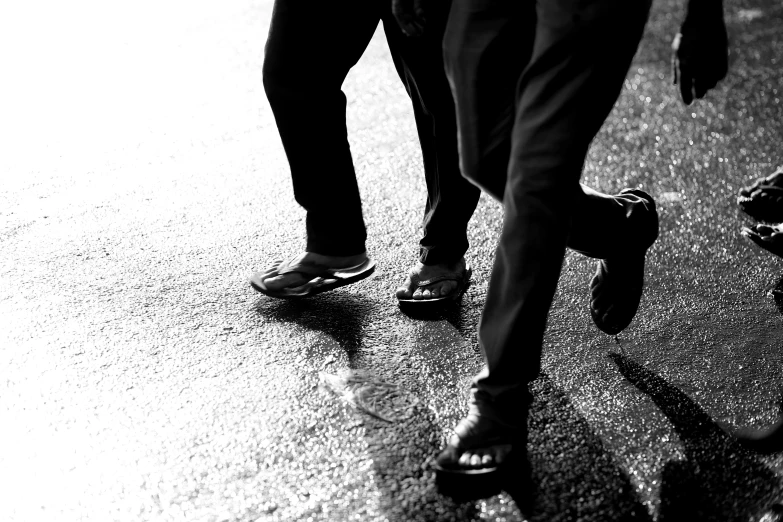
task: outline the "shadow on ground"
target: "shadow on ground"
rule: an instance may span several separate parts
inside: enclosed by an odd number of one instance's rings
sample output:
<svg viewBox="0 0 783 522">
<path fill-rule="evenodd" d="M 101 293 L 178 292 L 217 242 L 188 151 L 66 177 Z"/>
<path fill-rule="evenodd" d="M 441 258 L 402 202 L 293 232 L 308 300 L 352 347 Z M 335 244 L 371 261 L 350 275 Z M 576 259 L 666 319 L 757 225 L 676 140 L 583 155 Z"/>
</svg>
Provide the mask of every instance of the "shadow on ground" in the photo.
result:
<svg viewBox="0 0 783 522">
<path fill-rule="evenodd" d="M 717 425 L 702 408 L 685 394 L 662 378 L 626 356 L 614 353 L 610 356 L 626 379 L 649 397 L 671 422 L 683 445 L 685 460 L 668 462 L 662 471 L 661 482 L 659 521 L 668 522 L 689 520 L 708 521 L 740 521 L 757 520 L 782 494 L 780 482 L 772 471 L 765 466 L 759 457 L 743 448 Z"/>
<path fill-rule="evenodd" d="M 362 429 L 351 433 L 360 433 L 365 441 L 369 459 L 372 463 L 372 481 L 381 495 L 379 506 L 390 520 L 421 521 L 470 521 L 478 519 L 476 505 L 469 503 L 457 503 L 439 495 L 436 490 L 429 459 L 440 449 L 441 435 L 433 412 L 426 404 L 420 403 L 413 406 L 409 417 L 401 421 L 388 422 L 354 410 L 345 422 L 353 426 L 360 424 Z M 333 293 L 328 296 L 296 300 L 261 300 L 256 306 L 256 311 L 271 320 L 295 324 L 305 329 L 322 333 L 336 341 L 347 355 L 349 370 L 366 370 L 366 364 L 362 360 L 363 341 L 366 337 L 365 328 L 376 303 L 362 296 Z M 443 320 L 445 316 L 456 322 L 460 322 L 461 306 L 452 306 L 417 318 L 425 320 Z M 313 366 L 318 367 L 317 354 L 313 354 Z"/>
<path fill-rule="evenodd" d="M 441 304 L 405 305 L 400 307 L 400 312 L 409 318 L 420 321 L 440 321 L 445 320 L 450 324 L 463 336 L 474 336 L 478 325 L 478 321 L 480 314 L 476 311 L 482 309 L 483 305 L 475 306 L 469 302 L 469 298 L 463 295 L 458 300 Z M 472 285 L 468 284 L 466 292 Z"/>
<path fill-rule="evenodd" d="M 545 373 L 530 385 L 534 400 L 530 408 L 528 454 L 530 465 L 529 476 L 521 469 L 511 470 L 503 488 L 530 521 L 652 521 L 651 515 L 640 500 L 629 477 L 567 396 Z M 777 478 L 758 456 L 741 447 L 689 397 L 662 378 L 626 356 L 616 353 L 609 355 L 627 380 L 650 398 L 669 419 L 682 442 L 685 459 L 667 463 L 662 471 L 658 520 L 664 522 L 687 520 L 710 521 L 738 521 L 757 520 L 778 501 L 783 490 Z M 364 415 L 360 416 L 376 486 L 381 495 L 379 506 L 392 519 L 416 521 L 443 520 L 475 520 L 481 516 L 475 503 L 455 503 L 437 493 L 429 461 L 439 451 L 442 438 L 433 412 L 425 403 L 414 406 L 412 415 L 403 421 L 390 423 Z M 320 332 L 334 339 L 347 354 L 349 369 L 361 369 L 363 331 L 375 305 L 371 300 L 355 295 L 333 295 L 326 299 L 316 298 L 298 301 L 260 301 L 256 308 L 259 313 L 277 321 L 294 323 L 306 329 Z M 441 312 L 438 318 L 464 327 L 464 312 L 459 306 Z M 783 301 L 775 294 L 779 307 Z"/>
<path fill-rule="evenodd" d="M 352 369 L 358 368 L 363 335 L 363 329 L 375 303 L 366 297 L 335 292 L 327 296 L 318 296 L 302 299 L 260 299 L 255 308 L 258 313 L 270 319 L 285 323 L 294 323 L 306 329 L 323 333 L 335 340 L 346 353 L 348 360 L 348 367 Z"/>
<path fill-rule="evenodd" d="M 530 463 L 530 477 L 526 477 L 522 469 L 507 478 L 504 488 L 530 520 L 536 522 L 579 521 L 652 521 L 648 511 L 638 498 L 626 473 L 606 449 L 587 421 L 577 410 L 563 391 L 558 388 L 545 373 L 530 385 L 533 398 L 528 421 L 529 429 L 528 456 Z"/>
</svg>

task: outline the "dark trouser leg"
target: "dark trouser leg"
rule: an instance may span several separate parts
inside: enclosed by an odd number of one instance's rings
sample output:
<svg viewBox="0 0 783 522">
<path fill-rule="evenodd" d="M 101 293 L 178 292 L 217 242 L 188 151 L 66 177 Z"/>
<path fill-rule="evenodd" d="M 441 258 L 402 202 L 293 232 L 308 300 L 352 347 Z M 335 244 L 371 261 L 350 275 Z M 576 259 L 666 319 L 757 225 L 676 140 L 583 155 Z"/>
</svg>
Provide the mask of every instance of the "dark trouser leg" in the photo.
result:
<svg viewBox="0 0 783 522">
<path fill-rule="evenodd" d="M 468 249 L 467 226 L 480 197 L 480 190 L 460 175 L 458 159 L 456 118 L 453 101 L 443 65 L 442 40 L 450 2 L 437 2 L 432 4 L 427 14 L 427 26 L 423 37 L 409 38 L 402 33 L 390 12 L 385 13 L 383 22 L 394 63 L 412 101 L 423 159 L 428 195 L 423 223 L 424 235 L 420 243 L 420 261 L 428 265 L 457 262 Z"/>
<path fill-rule="evenodd" d="M 581 190 L 574 202 L 573 216 L 589 216 L 588 219 L 572 219 L 568 244 L 569 248 L 589 257 L 603 259 L 626 253 L 636 240 L 646 240 L 650 225 L 651 216 L 648 203 L 637 195 L 628 193 L 615 195 L 606 195 L 582 185 Z"/>
<path fill-rule="evenodd" d="M 266 47 L 263 71 L 264 85 L 290 165 L 296 201 L 307 210 L 307 251 L 325 255 L 346 256 L 364 252 L 366 235 L 359 193 L 347 137 L 346 120 L 346 100 L 341 86 L 349 70 L 359 59 L 369 42 L 380 19 L 380 2 L 368 0 L 349 0 L 337 2 L 325 2 L 318 0 L 276 0 Z"/>
<path fill-rule="evenodd" d="M 574 0 L 540 3 L 536 6 L 534 39 L 514 41 L 510 27 L 521 26 L 530 14 L 517 7 L 509 14 L 511 1 L 469 1 L 451 14 L 449 33 L 453 27 L 465 34 L 446 36 L 446 50 L 458 112 L 464 173 L 503 202 L 506 213 L 478 335 L 487 365 L 474 382 L 474 397 L 480 408 L 505 418 L 508 423 L 520 422 L 507 407 L 527 396 L 527 384 L 538 375 L 546 320 L 558 280 L 565 248 L 569 243 L 593 255 L 603 255 L 598 241 L 602 235 L 621 239 L 629 213 L 618 199 L 585 191 L 578 182 L 588 147 L 616 100 L 643 31 L 649 8 L 649 0 L 634 2 L 603 0 L 581 5 Z M 494 111 L 495 122 L 487 119 L 494 114 L 481 108 L 490 101 L 492 83 L 509 82 L 502 58 L 514 53 L 530 56 L 518 80 L 507 171 L 498 156 L 508 135 L 509 121 L 501 106 Z M 510 88 L 506 83 L 496 89 L 504 93 Z"/>
<path fill-rule="evenodd" d="M 462 0 L 453 3 L 443 44 L 445 67 L 455 101 L 458 125 L 460 164 L 462 174 L 497 200 L 503 200 L 511 147 L 511 132 L 513 124 L 517 81 L 529 61 L 534 42 L 536 17 L 534 1 L 488 0 Z"/>
</svg>

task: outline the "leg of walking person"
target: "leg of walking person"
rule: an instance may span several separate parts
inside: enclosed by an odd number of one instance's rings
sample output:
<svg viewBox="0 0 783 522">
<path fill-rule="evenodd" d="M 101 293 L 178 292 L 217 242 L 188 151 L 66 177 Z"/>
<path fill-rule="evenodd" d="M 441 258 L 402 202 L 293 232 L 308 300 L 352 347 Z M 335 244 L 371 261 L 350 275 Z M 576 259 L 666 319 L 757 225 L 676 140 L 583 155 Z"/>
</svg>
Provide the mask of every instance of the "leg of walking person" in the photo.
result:
<svg viewBox="0 0 783 522">
<path fill-rule="evenodd" d="M 351 68 L 356 64 L 372 38 L 386 3 L 379 0 L 349 0 L 335 3 L 315 0 L 276 0 L 265 50 L 263 73 L 264 85 L 290 166 L 295 199 L 306 211 L 307 252 L 323 264 L 350 266 L 365 256 L 366 231 L 362 215 L 361 202 L 347 136 L 346 119 L 346 99 L 341 86 Z M 266 285 L 275 289 L 302 284 L 310 276 L 294 271 L 266 279 Z"/>
<path fill-rule="evenodd" d="M 528 10 L 515 6 L 512 14 L 503 13 L 512 2 L 484 0 L 464 3 L 469 7 L 455 9 L 450 22 L 464 34 L 446 36 L 447 62 L 457 105 L 464 173 L 503 201 L 505 217 L 478 335 L 486 364 L 474 382 L 471 409 L 437 462 L 443 470 L 488 467 L 499 465 L 515 444 L 524 444 L 529 382 L 539 375 L 543 335 L 567 244 L 596 257 L 618 253 L 627 236 L 619 235 L 639 213 L 655 213 L 649 196 L 636 194 L 609 197 L 585 190 L 578 182 L 589 145 L 615 103 L 640 39 L 649 9 L 649 0 L 634 2 L 607 0 L 585 3 L 568 0 L 554 2 L 524 3 Z M 490 32 L 487 13 L 474 11 L 479 6 L 499 14 L 498 27 L 515 26 L 514 17 L 530 16 L 530 6 L 535 5 L 535 27 L 532 48 L 520 43 L 518 55 L 530 55 L 517 82 L 509 162 L 502 172 L 492 156 L 492 146 L 502 142 L 497 130 L 508 126 L 503 119 L 499 124 L 482 121 L 481 107 L 489 93 L 477 89 L 479 73 L 487 85 L 502 61 L 492 55 L 514 55 L 518 50 L 508 45 L 498 46 L 499 32 Z M 616 238 L 605 252 L 602 237 Z"/>
<path fill-rule="evenodd" d="M 427 13 L 427 27 L 421 36 L 411 37 L 404 35 L 390 11 L 385 14 L 383 20 L 389 46 L 396 68 L 411 98 L 421 147 L 427 188 L 427 200 L 424 214 L 419 263 L 412 270 L 405 285 L 398 290 L 397 297 L 405 299 L 430 299 L 448 295 L 459 290 L 459 280 L 442 280 L 418 288 L 418 282 L 449 275 L 456 277 L 466 272 L 464 256 L 468 248 L 467 226 L 480 197 L 480 190 L 460 175 L 456 120 L 453 100 L 443 65 L 442 43 L 450 2 L 439 2 L 431 6 Z"/>
</svg>

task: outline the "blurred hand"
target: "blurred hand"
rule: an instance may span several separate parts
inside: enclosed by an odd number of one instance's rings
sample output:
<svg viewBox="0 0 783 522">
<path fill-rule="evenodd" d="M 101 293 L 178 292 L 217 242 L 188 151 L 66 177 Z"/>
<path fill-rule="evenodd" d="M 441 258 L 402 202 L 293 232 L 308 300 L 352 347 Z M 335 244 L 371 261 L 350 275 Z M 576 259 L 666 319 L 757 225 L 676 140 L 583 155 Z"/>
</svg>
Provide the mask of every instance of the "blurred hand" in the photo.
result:
<svg viewBox="0 0 783 522">
<path fill-rule="evenodd" d="M 423 5 L 426 0 L 392 0 L 392 11 L 402 31 L 408 36 L 422 36 L 426 22 Z"/>
<path fill-rule="evenodd" d="M 728 39 L 722 9 L 718 16 L 713 13 L 701 16 L 697 13 L 691 13 L 672 43 L 672 63 L 673 84 L 678 85 L 684 103 L 689 106 L 694 98 L 700 99 L 721 80 L 725 77 L 728 71 Z"/>
</svg>

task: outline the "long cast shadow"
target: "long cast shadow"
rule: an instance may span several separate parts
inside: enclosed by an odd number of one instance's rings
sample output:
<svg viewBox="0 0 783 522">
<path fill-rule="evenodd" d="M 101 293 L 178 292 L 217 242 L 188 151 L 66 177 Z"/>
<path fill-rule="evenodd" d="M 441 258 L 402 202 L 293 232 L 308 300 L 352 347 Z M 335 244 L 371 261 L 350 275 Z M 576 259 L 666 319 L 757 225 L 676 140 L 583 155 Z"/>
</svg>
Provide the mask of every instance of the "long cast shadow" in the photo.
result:
<svg viewBox="0 0 783 522">
<path fill-rule="evenodd" d="M 403 422 L 386 422 L 357 411 L 353 413 L 350 425 L 362 427 L 373 469 L 373 481 L 381 494 L 380 506 L 390 520 L 426 521 L 451 520 L 457 522 L 473 521 L 477 518 L 475 506 L 471 504 L 460 504 L 439 496 L 433 487 L 406 488 L 406 481 L 432 483 L 425 461 L 440 448 L 433 431 L 435 423 L 434 413 L 423 403 L 414 407 L 414 414 Z M 255 306 L 256 312 L 275 321 L 294 324 L 300 327 L 328 335 L 339 344 L 348 357 L 348 367 L 353 370 L 364 369 L 361 355 L 365 328 L 377 303 L 362 296 L 331 294 L 298 300 L 280 300 L 262 299 Z M 320 354 L 312 353 L 314 365 L 318 366 L 317 358 Z M 305 436 L 297 432 L 294 437 Z"/>
<path fill-rule="evenodd" d="M 294 323 L 306 329 L 321 332 L 331 337 L 343 348 L 348 358 L 349 368 L 353 369 L 358 368 L 358 360 L 362 344 L 362 335 L 363 329 L 373 308 L 373 302 L 365 297 L 335 292 L 327 295 L 301 299 L 261 299 L 254 308 L 258 313 L 277 321 L 287 323 Z"/>
<path fill-rule="evenodd" d="M 651 399 L 670 420 L 682 443 L 685 454 L 685 460 L 666 463 L 662 473 L 659 521 L 666 522 L 685 520 L 712 521 L 720 522 L 757 520 L 761 515 L 781 494 L 780 481 L 770 469 L 755 455 L 742 447 L 712 420 L 708 414 L 685 394 L 662 378 L 626 356 L 614 353 L 610 355 L 624 377 Z"/>
<path fill-rule="evenodd" d="M 530 408 L 528 425 L 529 429 L 528 455 L 530 469 L 519 468 L 506 479 L 504 487 L 531 522 L 582 521 L 586 522 L 613 521 L 628 521 L 651 522 L 650 514 L 639 499 L 626 473 L 606 449 L 587 421 L 574 407 L 565 393 L 556 386 L 545 373 L 530 385 L 534 400 Z"/>
</svg>

